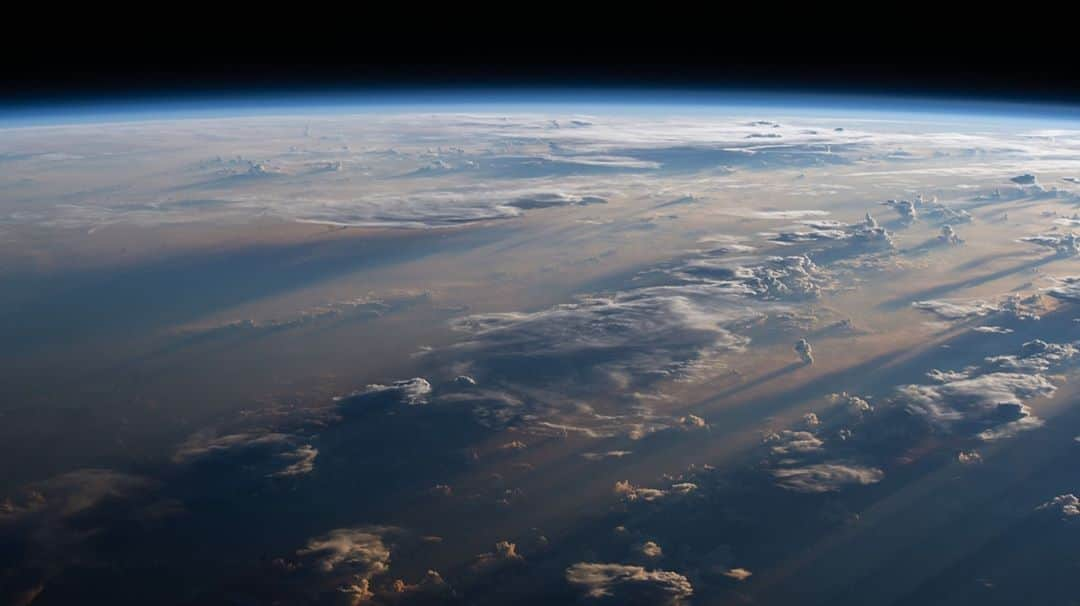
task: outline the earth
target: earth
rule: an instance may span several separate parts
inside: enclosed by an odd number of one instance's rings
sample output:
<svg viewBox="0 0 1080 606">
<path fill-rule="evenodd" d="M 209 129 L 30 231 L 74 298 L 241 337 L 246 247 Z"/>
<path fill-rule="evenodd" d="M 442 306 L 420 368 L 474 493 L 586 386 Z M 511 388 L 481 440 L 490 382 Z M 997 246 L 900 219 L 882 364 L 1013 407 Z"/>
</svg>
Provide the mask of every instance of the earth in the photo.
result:
<svg viewBox="0 0 1080 606">
<path fill-rule="evenodd" d="M 692 102 L 425 100 L 326 106 L 295 104 L 184 112 L 152 107 L 92 114 L 57 112 L 0 121 L 0 602 L 14 604 L 914 604 L 1073 603 L 1078 593 L 1080 409 L 1075 379 L 1080 323 L 1080 122 L 1064 108 L 889 100 L 765 98 Z"/>
</svg>

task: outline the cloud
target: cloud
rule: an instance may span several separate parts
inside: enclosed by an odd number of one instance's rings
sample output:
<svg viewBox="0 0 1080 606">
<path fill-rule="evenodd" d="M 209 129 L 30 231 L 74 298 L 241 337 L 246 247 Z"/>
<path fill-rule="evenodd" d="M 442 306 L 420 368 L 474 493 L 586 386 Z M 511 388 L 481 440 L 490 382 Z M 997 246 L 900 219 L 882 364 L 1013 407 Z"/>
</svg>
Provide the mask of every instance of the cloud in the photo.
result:
<svg viewBox="0 0 1080 606">
<path fill-rule="evenodd" d="M 1035 185 L 1037 182 L 1035 175 L 1029 174 L 1023 174 L 1021 175 L 1015 176 L 1009 179 L 1010 181 L 1019 185 Z"/>
<path fill-rule="evenodd" d="M 830 215 L 828 211 L 820 210 L 783 210 L 781 211 L 755 211 L 752 213 L 754 217 L 765 219 L 801 219 L 809 217 L 818 217 Z"/>
<path fill-rule="evenodd" d="M 938 300 L 925 300 L 912 303 L 913 308 L 929 312 L 943 319 L 950 320 L 959 320 L 985 316 L 1000 311 L 1000 307 L 987 301 L 979 300 L 960 301 Z"/>
<path fill-rule="evenodd" d="M 956 232 L 952 225 L 947 224 L 942 226 L 938 238 L 943 243 L 951 245 L 958 245 L 963 243 L 963 241 Z"/>
<path fill-rule="evenodd" d="M 822 241 L 847 241 L 853 244 L 879 244 L 889 248 L 894 245 L 892 235 L 884 228 L 880 226 L 870 213 L 866 213 L 865 221 L 850 224 L 831 220 L 806 220 L 798 222 L 812 229 L 808 231 L 795 231 L 781 232 L 770 239 L 776 242 L 793 244 L 800 243 Z"/>
<path fill-rule="evenodd" d="M 524 562 L 524 557 L 517 552 L 517 545 L 512 542 L 503 540 L 496 543 L 494 547 L 494 551 L 480 554 L 475 558 L 472 564 L 472 568 L 476 571 L 489 571 L 495 568 L 508 564 Z"/>
<path fill-rule="evenodd" d="M 737 581 L 744 581 L 753 575 L 750 571 L 743 568 L 732 568 L 723 573 L 724 575 Z"/>
<path fill-rule="evenodd" d="M 600 295 L 580 296 L 576 301 L 537 311 L 478 314 L 455 319 L 450 326 L 467 337 L 446 354 L 466 358 L 483 381 L 498 380 L 508 392 L 531 394 L 518 400 L 524 405 L 514 409 L 496 401 L 493 413 L 508 423 L 524 423 L 531 431 L 545 435 L 578 435 L 589 437 L 620 435 L 639 436 L 679 424 L 678 419 L 654 415 L 648 402 L 637 402 L 615 414 L 597 412 L 577 398 L 600 394 L 628 394 L 661 380 L 691 380 L 713 374 L 722 366 L 722 355 L 743 350 L 750 340 L 733 331 L 738 324 L 760 317 L 762 312 L 748 308 L 731 286 L 696 280 L 690 283 L 648 287 Z"/>
<path fill-rule="evenodd" d="M 797 467 L 784 467 L 773 469 L 771 472 L 778 486 L 791 491 L 807 493 L 820 493 L 837 491 L 844 487 L 852 485 L 866 485 L 876 483 L 883 479 L 884 473 L 878 468 L 838 462 L 813 464 Z"/>
<path fill-rule="evenodd" d="M 1014 333 L 1013 329 L 996 326 L 989 325 L 985 326 L 978 326 L 973 328 L 972 331 L 988 334 L 999 334 L 1004 335 Z"/>
<path fill-rule="evenodd" d="M 899 214 L 901 218 L 907 221 L 915 221 L 918 216 L 915 203 L 908 200 L 889 200 L 883 203 L 883 204 L 892 208 Z"/>
<path fill-rule="evenodd" d="M 796 342 L 793 349 L 800 357 L 803 363 L 807 365 L 810 365 L 814 363 L 813 352 L 812 347 L 808 341 L 804 338 Z"/>
<path fill-rule="evenodd" d="M 70 566 L 112 565 L 92 541 L 115 530 L 114 521 L 120 519 L 132 525 L 141 525 L 167 514 L 178 512 L 179 504 L 152 500 L 159 483 L 148 478 L 108 469 L 85 468 L 72 471 L 24 486 L 0 500 L 0 551 L 4 552 L 4 574 L 0 575 L 0 602 L 31 604 L 56 575 L 61 575 Z"/>
<path fill-rule="evenodd" d="M 1065 344 L 1049 343 L 1040 339 L 1034 339 L 1023 344 L 1019 354 L 993 356 L 985 358 L 986 364 L 993 368 L 1013 372 L 1023 372 L 1032 373 L 1045 372 L 1053 366 L 1060 364 L 1072 358 L 1077 352 L 1077 348 L 1071 344 Z"/>
<path fill-rule="evenodd" d="M 768 300 L 796 300 L 816 298 L 830 281 L 827 272 L 819 267 L 807 255 L 772 256 L 749 263 L 747 259 L 741 258 L 728 259 L 723 256 L 704 255 L 690 260 L 670 270 L 671 276 L 700 283 L 722 294 L 726 291 L 730 294 L 756 297 Z"/>
<path fill-rule="evenodd" d="M 592 195 L 576 195 L 559 192 L 539 192 L 534 194 L 521 196 L 508 202 L 507 205 L 525 210 L 547 208 L 562 206 L 583 206 L 593 204 L 604 204 L 608 201 L 603 197 Z"/>
<path fill-rule="evenodd" d="M 1032 414 L 1024 399 L 1051 396 L 1056 388 L 1043 376 L 1018 373 L 997 372 L 971 377 L 964 376 L 935 385 L 906 385 L 898 388 L 899 398 L 907 403 L 908 409 L 939 426 L 948 426 L 963 421 L 998 424 L 1017 420 Z"/>
<path fill-rule="evenodd" d="M 1071 493 L 1059 495 L 1035 508 L 1038 510 L 1054 510 L 1060 512 L 1061 516 L 1065 518 L 1080 516 L 1080 498 Z"/>
<path fill-rule="evenodd" d="M 55 520 L 76 515 L 94 508 L 108 500 L 125 498 L 150 486 L 153 482 L 143 477 L 106 469 L 87 468 L 65 473 L 43 481 L 34 483 L 23 489 L 15 499 L 6 499 L 0 509 L 0 521 L 12 521 L 31 516 L 45 516 Z"/>
<path fill-rule="evenodd" d="M 632 451 L 620 450 L 612 450 L 614 451 L 596 452 L 586 452 L 581 455 L 584 459 L 591 461 L 595 461 L 612 458 L 620 458 L 632 454 Z"/>
<path fill-rule="evenodd" d="M 962 451 L 957 454 L 957 461 L 962 464 L 969 465 L 981 463 L 983 459 L 980 453 L 976 451 Z"/>
<path fill-rule="evenodd" d="M 313 471 L 315 461 L 319 451 L 310 445 L 303 445 L 295 450 L 279 453 L 277 457 L 287 464 L 284 468 L 271 474 L 274 477 L 288 477 L 305 475 Z"/>
<path fill-rule="evenodd" d="M 432 391 L 432 386 L 425 378 L 416 377 L 411 379 L 395 381 L 388 385 L 374 384 L 368 385 L 366 389 L 356 395 L 379 394 L 389 395 L 408 405 L 422 405 L 427 403 Z"/>
<path fill-rule="evenodd" d="M 1069 232 L 1068 234 L 1060 235 L 1051 234 L 1023 237 L 1018 240 L 1020 242 L 1028 243 L 1052 249 L 1060 256 L 1075 256 L 1080 254 L 1080 238 L 1074 232 Z"/>
<path fill-rule="evenodd" d="M 173 455 L 173 462 L 183 464 L 211 460 L 228 460 L 258 465 L 267 477 L 281 478 L 301 476 L 312 472 L 319 450 L 306 442 L 311 438 L 283 433 L 262 431 L 229 434 L 217 436 L 205 433 L 196 434 L 183 443 Z"/>
<path fill-rule="evenodd" d="M 697 489 L 697 485 L 689 482 L 680 482 L 674 483 L 667 489 L 659 489 L 634 486 L 629 480 L 615 482 L 614 493 L 629 502 L 641 501 L 646 502 L 652 502 L 673 496 L 681 496 L 689 494 Z"/>
<path fill-rule="evenodd" d="M 926 420 L 933 426 L 941 429 L 952 430 L 959 427 L 975 431 L 982 440 L 993 440 L 1011 437 L 1019 432 L 1040 427 L 1044 422 L 1034 416 L 1026 401 L 1034 398 L 1051 397 L 1057 389 L 1042 373 L 1071 359 L 1078 352 L 1072 344 L 1055 344 L 1036 339 L 1025 343 L 1018 354 L 986 357 L 981 365 L 971 366 L 959 371 L 932 371 L 928 374 L 936 383 L 898 386 L 896 400 L 910 412 Z"/>
<path fill-rule="evenodd" d="M 468 315 L 451 320 L 450 328 L 466 336 L 460 342 L 438 353 L 449 368 L 464 369 L 484 385 L 499 384 L 499 390 L 521 406 L 510 406 L 500 400 L 474 403 L 478 412 L 491 405 L 489 417 L 504 427 L 512 425 L 539 435 L 595 437 L 629 436 L 635 439 L 662 429 L 699 425 L 693 417 L 671 417 L 654 413 L 652 403 L 638 400 L 615 411 L 593 409 L 586 399 L 599 395 L 625 398 L 662 381 L 694 381 L 710 377 L 726 367 L 725 356 L 745 350 L 750 340 L 738 332 L 772 312 L 781 318 L 790 303 L 814 298 L 834 284 L 830 274 L 805 256 L 731 257 L 724 251 L 711 250 L 659 265 L 638 275 L 643 287 L 579 296 L 574 301 L 531 312 L 499 312 Z M 462 391 L 451 398 L 458 402 L 470 402 L 470 385 L 461 385 Z"/>
<path fill-rule="evenodd" d="M 1045 291 L 1052 297 L 1071 303 L 1080 303 L 1080 276 L 1066 276 L 1053 278 L 1058 284 Z"/>
<path fill-rule="evenodd" d="M 324 535 L 310 539 L 305 546 L 295 552 L 300 567 L 311 570 L 336 585 L 355 588 L 355 593 L 367 593 L 370 580 L 389 571 L 391 550 L 384 540 L 399 529 L 386 526 L 366 526 L 362 527 L 336 529 Z"/>
<path fill-rule="evenodd" d="M 640 554 L 647 558 L 653 559 L 661 557 L 663 555 L 663 551 L 660 545 L 653 541 L 647 541 L 639 546 L 637 547 Z"/>
<path fill-rule="evenodd" d="M 587 597 L 596 599 L 603 598 L 610 599 L 613 603 L 630 604 L 677 604 L 694 594 L 692 585 L 686 577 L 675 572 L 660 570 L 649 571 L 640 566 L 621 564 L 579 562 L 566 569 L 566 579 L 570 583 L 581 588 Z"/>
<path fill-rule="evenodd" d="M 770 445 L 770 451 L 776 455 L 804 454 L 815 452 L 820 452 L 823 448 L 824 442 L 812 433 L 807 431 L 782 430 L 782 431 L 769 434 L 765 439 L 766 443 Z"/>
</svg>

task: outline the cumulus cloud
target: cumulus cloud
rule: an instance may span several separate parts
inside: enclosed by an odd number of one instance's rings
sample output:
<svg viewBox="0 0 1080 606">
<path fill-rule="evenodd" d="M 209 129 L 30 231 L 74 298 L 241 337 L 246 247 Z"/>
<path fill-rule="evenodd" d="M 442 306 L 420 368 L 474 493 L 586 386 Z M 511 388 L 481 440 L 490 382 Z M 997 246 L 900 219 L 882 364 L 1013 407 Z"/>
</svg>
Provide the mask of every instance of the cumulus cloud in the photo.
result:
<svg viewBox="0 0 1080 606">
<path fill-rule="evenodd" d="M 952 225 L 947 224 L 942 226 L 938 238 L 943 243 L 951 245 L 958 245 L 964 242 L 963 241 L 956 232 Z"/>
<path fill-rule="evenodd" d="M 814 360 L 812 347 L 808 341 L 804 338 L 802 338 L 793 345 L 793 350 L 797 353 L 804 364 L 809 365 L 813 364 Z"/>
<path fill-rule="evenodd" d="M 915 203 L 908 200 L 889 200 L 883 203 L 883 204 L 892 208 L 899 214 L 901 218 L 907 221 L 915 221 L 918 216 Z"/>
<path fill-rule="evenodd" d="M 773 454 L 780 455 L 803 454 L 822 451 L 824 445 L 823 441 L 812 433 L 807 431 L 782 430 L 782 431 L 769 434 L 765 439 L 766 443 L 770 445 L 770 450 Z"/>
<path fill-rule="evenodd" d="M 663 551 L 660 545 L 653 541 L 647 541 L 638 547 L 638 551 L 646 558 L 654 559 L 663 556 Z"/>
<path fill-rule="evenodd" d="M 677 604 L 693 595 L 693 588 L 689 580 L 684 576 L 675 572 L 660 570 L 649 571 L 640 566 L 612 563 L 601 563 L 579 562 L 566 569 L 566 578 L 568 582 L 580 588 L 587 597 L 597 599 L 601 598 L 608 599 L 614 603 L 631 604 Z"/>
<path fill-rule="evenodd" d="M 952 225 L 971 222 L 972 218 L 971 214 L 963 209 L 958 209 L 940 202 L 935 198 L 928 199 L 918 194 L 913 200 L 887 200 L 883 205 L 893 208 L 904 222 L 911 223 L 921 218 L 937 223 Z"/>
<path fill-rule="evenodd" d="M 494 547 L 494 551 L 480 554 L 473 561 L 472 566 L 474 570 L 490 571 L 491 569 L 512 563 L 524 562 L 524 557 L 517 552 L 517 545 L 509 541 L 498 541 Z"/>
<path fill-rule="evenodd" d="M 1080 516 L 1080 498 L 1073 494 L 1069 493 L 1056 496 L 1050 500 L 1038 506 L 1035 510 L 1047 510 L 1058 511 L 1062 517 L 1068 518 L 1078 516 Z"/>
<path fill-rule="evenodd" d="M 837 491 L 846 486 L 875 484 L 884 478 L 884 472 L 877 468 L 839 462 L 813 464 L 804 466 L 774 468 L 771 472 L 778 486 L 791 491 L 807 493 L 820 493 Z"/>
<path fill-rule="evenodd" d="M 343 588 L 342 592 L 366 598 L 371 596 L 370 583 L 373 578 L 389 571 L 391 551 L 385 540 L 398 529 L 385 526 L 367 526 L 363 527 L 336 529 L 323 536 L 311 538 L 303 548 L 297 550 L 296 555 L 299 566 L 312 571 L 327 582 L 327 586 Z"/>
<path fill-rule="evenodd" d="M 957 454 L 957 461 L 962 464 L 969 465 L 980 463 L 982 462 L 982 455 L 976 451 L 962 451 Z"/>
</svg>

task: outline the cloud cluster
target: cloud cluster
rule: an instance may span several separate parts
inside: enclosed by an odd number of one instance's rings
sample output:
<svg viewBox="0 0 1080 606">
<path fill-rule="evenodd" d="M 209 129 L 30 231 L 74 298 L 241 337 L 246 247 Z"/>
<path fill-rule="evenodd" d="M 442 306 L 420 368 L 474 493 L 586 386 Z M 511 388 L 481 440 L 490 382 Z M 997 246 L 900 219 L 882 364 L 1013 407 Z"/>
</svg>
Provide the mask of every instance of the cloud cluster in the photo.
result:
<svg viewBox="0 0 1080 606">
<path fill-rule="evenodd" d="M 1043 421 L 1034 416 L 1026 402 L 1032 399 L 1052 396 L 1057 389 L 1043 373 L 1052 367 L 1064 363 L 1075 355 L 1077 349 L 1070 344 L 1051 344 L 1037 339 L 1024 344 L 1020 352 L 1014 355 L 987 357 L 982 364 L 969 367 L 959 371 L 932 371 L 929 375 L 934 382 L 927 384 L 911 384 L 898 387 L 896 399 L 912 413 L 926 420 L 934 427 L 949 430 L 960 428 L 976 433 L 986 441 L 1013 436 L 1016 432 L 1040 427 Z"/>
<path fill-rule="evenodd" d="M 878 244 L 886 248 L 891 248 L 894 244 L 892 236 L 885 228 L 881 227 L 871 214 L 867 213 L 864 221 L 855 223 L 847 223 L 829 220 L 804 220 L 799 222 L 810 230 L 780 232 L 771 238 L 775 242 L 792 244 L 797 243 L 824 241 L 846 241 L 853 244 Z"/>
</svg>

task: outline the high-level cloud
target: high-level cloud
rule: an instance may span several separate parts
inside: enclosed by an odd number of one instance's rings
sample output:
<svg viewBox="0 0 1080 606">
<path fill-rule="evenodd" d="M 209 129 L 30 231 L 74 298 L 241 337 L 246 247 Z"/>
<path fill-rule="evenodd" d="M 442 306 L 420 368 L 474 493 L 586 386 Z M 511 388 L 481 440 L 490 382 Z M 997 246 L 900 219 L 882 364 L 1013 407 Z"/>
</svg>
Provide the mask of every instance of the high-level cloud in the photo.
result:
<svg viewBox="0 0 1080 606">
<path fill-rule="evenodd" d="M 913 308 L 932 313 L 943 319 L 950 320 L 957 320 L 985 316 L 1000 310 L 998 306 L 982 300 L 956 301 L 938 300 L 925 300 L 912 303 Z"/>
</svg>

